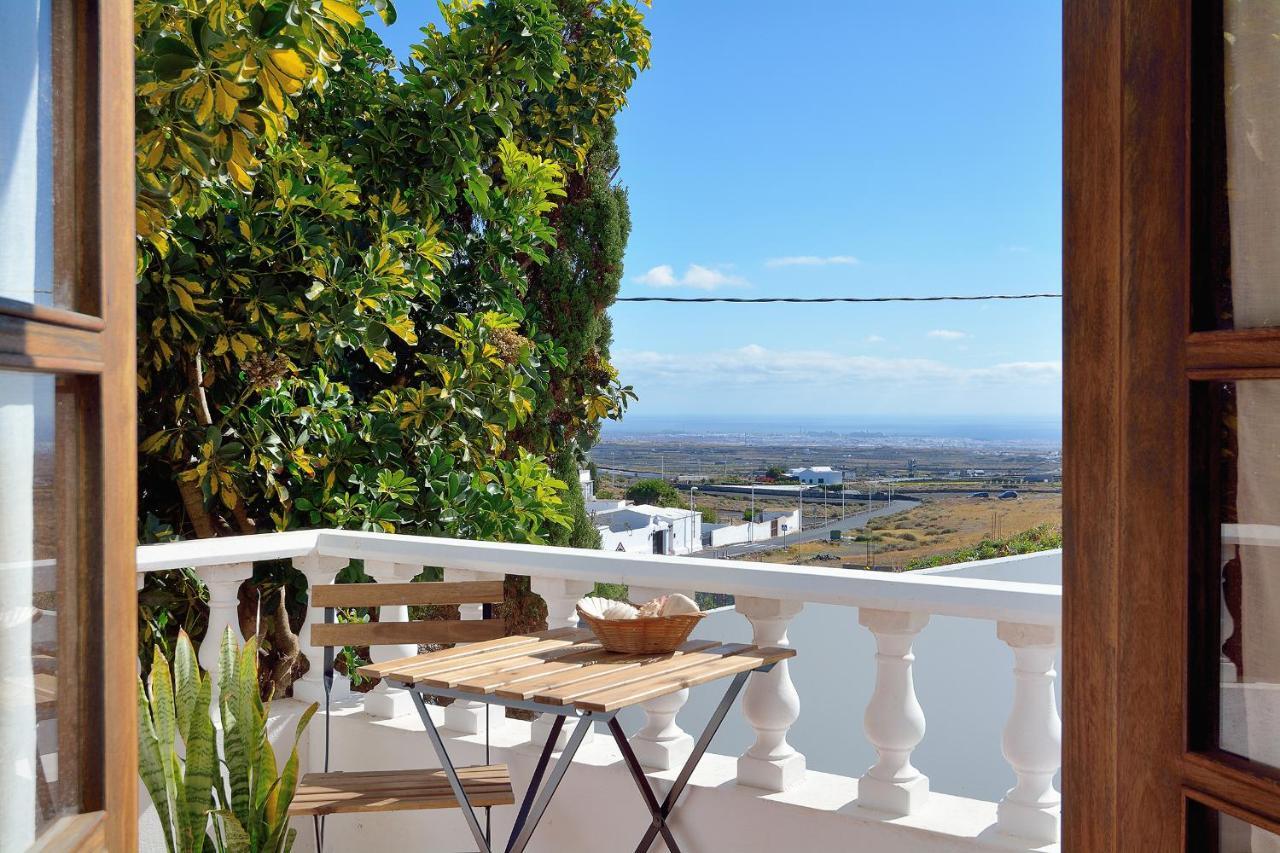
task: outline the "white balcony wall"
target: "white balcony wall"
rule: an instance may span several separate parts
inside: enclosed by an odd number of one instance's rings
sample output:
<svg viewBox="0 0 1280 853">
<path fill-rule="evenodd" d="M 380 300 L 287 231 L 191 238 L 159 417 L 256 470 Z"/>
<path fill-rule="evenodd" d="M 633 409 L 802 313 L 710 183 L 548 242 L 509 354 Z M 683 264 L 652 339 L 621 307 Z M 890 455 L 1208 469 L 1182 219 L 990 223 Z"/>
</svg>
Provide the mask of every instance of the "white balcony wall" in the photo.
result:
<svg viewBox="0 0 1280 853">
<path fill-rule="evenodd" d="M 585 588 L 591 580 L 622 582 L 648 590 L 694 589 L 735 594 L 739 607 L 711 613 L 698 634 L 725 640 L 789 641 L 799 652 L 786 671 L 755 679 L 725 723 L 681 802 L 674 828 L 690 851 L 880 851 L 1057 850 L 1058 798 L 1053 781 L 1059 761 L 1060 715 L 1055 691 L 1061 587 L 1010 580 L 1017 577 L 1052 578 L 1060 569 L 1060 552 L 968 565 L 964 576 L 902 575 L 329 531 L 314 531 L 140 548 L 140 571 L 196 565 L 204 576 L 240 571 L 246 561 L 283 558 L 444 566 L 453 572 L 523 571 L 542 589 Z M 609 738 L 596 736 L 585 744 L 530 848 L 539 851 L 599 851 L 631 848 L 618 840 L 640 837 L 647 814 Z M 384 719 L 367 714 L 359 695 L 342 699 L 333 716 L 333 769 L 400 768 L 436 764 L 419 721 L 413 714 Z M 408 837 L 428 840 L 430 849 L 451 850 L 469 847 L 464 823 L 456 811 L 334 816 L 326 829 L 329 849 L 397 850 Z M 493 760 L 510 764 L 517 791 L 522 791 L 536 759 L 538 724 L 507 719 L 493 730 Z M 674 721 L 680 730 L 698 733 L 724 687 L 713 683 L 689 691 Z M 622 719 L 635 744 L 644 729 L 664 729 L 667 707 L 629 710 Z M 445 728 L 456 761 L 476 764 L 482 755 L 482 736 Z M 324 725 L 317 718 L 303 753 L 305 764 L 318 764 Z M 287 699 L 278 703 L 272 730 L 286 731 L 301 704 Z M 515 808 L 494 809 L 496 837 L 504 838 Z M 299 821 L 299 850 L 310 850 L 310 821 Z M 659 787 L 677 771 L 650 770 Z"/>
<path fill-rule="evenodd" d="M 915 689 L 927 720 L 927 733 L 913 754 L 913 762 L 928 771 L 934 790 L 995 802 L 1015 783 L 1012 771 L 1000 752 L 1002 732 L 1013 701 L 1012 654 L 996 634 L 995 623 L 950 617 L 934 617 L 915 640 Z M 787 736 L 813 770 L 836 774 L 858 774 L 875 762 L 875 751 L 862 735 L 862 717 L 875 683 L 875 644 L 873 634 L 857 625 L 857 610 L 829 605 L 810 604 L 789 624 L 790 641 L 799 653 L 790 663 L 790 675 L 801 698 L 801 714 Z M 751 641 L 751 626 L 730 607 L 711 612 L 693 636 L 742 643 Z M 711 748 L 719 754 L 740 755 L 752 742 L 755 734 L 740 713 L 728 716 Z M 696 733 L 719 701 L 718 690 L 703 688 L 693 690 L 681 714 L 682 728 Z M 631 708 L 620 716 L 628 731 L 636 731 L 644 715 Z"/>
</svg>

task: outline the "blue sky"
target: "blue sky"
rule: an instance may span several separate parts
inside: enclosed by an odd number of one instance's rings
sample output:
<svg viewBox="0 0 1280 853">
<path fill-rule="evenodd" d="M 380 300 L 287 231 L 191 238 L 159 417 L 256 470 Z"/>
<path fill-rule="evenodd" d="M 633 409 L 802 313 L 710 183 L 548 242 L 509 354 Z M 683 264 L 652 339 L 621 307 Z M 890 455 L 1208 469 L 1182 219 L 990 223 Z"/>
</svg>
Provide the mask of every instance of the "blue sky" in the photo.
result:
<svg viewBox="0 0 1280 853">
<path fill-rule="evenodd" d="M 633 222 L 622 295 L 851 296 L 1056 292 L 1060 290 L 1061 4 L 1044 0 L 914 3 L 796 0 L 783 5 L 755 0 L 656 0 L 647 18 L 653 34 L 653 67 L 639 78 L 620 121 L 621 181 L 629 188 Z M 1023 302 L 784 306 L 622 304 L 614 306 L 614 362 L 640 395 L 632 415 L 999 416 L 1055 417 L 1060 414 L 1061 345 L 1059 300 Z M 433 4 L 399 3 L 399 23 L 383 36 L 403 56 L 422 22 L 438 17 Z"/>
</svg>

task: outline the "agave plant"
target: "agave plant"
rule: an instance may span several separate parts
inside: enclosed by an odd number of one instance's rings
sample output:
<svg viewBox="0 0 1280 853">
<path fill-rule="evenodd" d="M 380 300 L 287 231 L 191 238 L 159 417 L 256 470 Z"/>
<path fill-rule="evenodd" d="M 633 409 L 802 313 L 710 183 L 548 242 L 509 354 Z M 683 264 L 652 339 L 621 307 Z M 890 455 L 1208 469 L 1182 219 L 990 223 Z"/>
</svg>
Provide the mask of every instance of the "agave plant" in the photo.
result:
<svg viewBox="0 0 1280 853">
<path fill-rule="evenodd" d="M 201 673 L 192 643 L 184 631 L 178 636 L 172 670 L 160 649 L 155 649 L 147 687 L 138 681 L 140 773 L 156 807 L 169 853 L 282 853 L 291 849 L 296 832 L 288 827 L 288 809 L 298 781 L 297 743 L 318 706 L 312 704 L 299 719 L 292 751 L 281 773 L 265 731 L 268 711 L 258 692 L 256 643 L 250 639 L 242 650 L 228 627 L 220 649 L 218 685 L 222 737 L 217 739 L 211 709 L 213 676 Z"/>
</svg>

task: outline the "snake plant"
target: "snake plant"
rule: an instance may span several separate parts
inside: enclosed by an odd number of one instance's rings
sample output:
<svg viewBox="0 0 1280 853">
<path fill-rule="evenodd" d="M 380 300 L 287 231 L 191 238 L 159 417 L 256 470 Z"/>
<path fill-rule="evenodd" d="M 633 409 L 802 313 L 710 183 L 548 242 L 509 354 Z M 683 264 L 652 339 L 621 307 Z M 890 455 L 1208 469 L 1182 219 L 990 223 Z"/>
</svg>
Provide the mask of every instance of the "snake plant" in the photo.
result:
<svg viewBox="0 0 1280 853">
<path fill-rule="evenodd" d="M 213 677 L 200 671 L 190 638 L 182 632 L 176 645 L 172 670 L 160 649 L 155 649 L 147 687 L 138 681 L 139 727 L 139 771 L 157 809 L 169 853 L 283 853 L 291 849 L 296 832 L 288 827 L 288 808 L 296 787 L 298 775 L 297 742 L 317 708 L 313 703 L 299 719 L 292 750 L 283 770 L 279 772 L 266 729 L 268 706 L 262 702 L 258 689 L 256 644 L 250 639 L 241 650 L 229 627 L 219 649 L 218 708 L 222 738 L 215 736 L 215 722 L 211 711 Z"/>
</svg>

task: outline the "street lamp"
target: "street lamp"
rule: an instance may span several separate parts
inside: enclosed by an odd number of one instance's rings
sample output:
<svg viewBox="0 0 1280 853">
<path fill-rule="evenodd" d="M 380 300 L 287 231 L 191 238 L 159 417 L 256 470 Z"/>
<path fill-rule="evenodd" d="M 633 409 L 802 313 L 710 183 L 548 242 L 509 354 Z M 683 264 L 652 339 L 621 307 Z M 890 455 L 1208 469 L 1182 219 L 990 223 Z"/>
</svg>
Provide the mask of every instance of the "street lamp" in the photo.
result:
<svg viewBox="0 0 1280 853">
<path fill-rule="evenodd" d="M 673 451 L 659 451 L 657 452 L 660 457 L 660 475 L 661 479 L 665 480 L 665 455 Z"/>
<path fill-rule="evenodd" d="M 798 529 L 803 531 L 803 501 L 805 486 L 802 480 L 798 485 L 799 495 Z"/>
<path fill-rule="evenodd" d="M 698 490 L 696 486 L 691 485 L 689 494 L 690 502 L 690 507 L 688 545 L 690 551 L 694 550 L 693 536 L 693 532 L 696 527 L 695 515 L 694 499 L 695 494 Z"/>
</svg>

